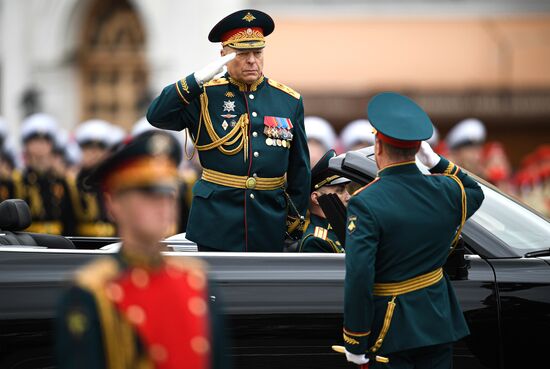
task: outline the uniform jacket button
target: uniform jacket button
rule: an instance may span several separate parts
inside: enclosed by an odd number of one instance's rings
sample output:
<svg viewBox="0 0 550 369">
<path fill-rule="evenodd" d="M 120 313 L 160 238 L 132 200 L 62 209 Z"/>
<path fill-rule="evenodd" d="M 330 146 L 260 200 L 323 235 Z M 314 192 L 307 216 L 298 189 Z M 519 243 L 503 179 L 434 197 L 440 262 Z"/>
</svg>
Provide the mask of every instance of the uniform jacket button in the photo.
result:
<svg viewBox="0 0 550 369">
<path fill-rule="evenodd" d="M 255 197 L 255 196 L 252 192 L 250 195 L 251 200 L 252 199 L 256 198 Z"/>
<path fill-rule="evenodd" d="M 254 95 L 252 94 L 250 94 L 249 97 L 250 99 L 254 99 Z"/>
<path fill-rule="evenodd" d="M 257 113 L 256 112 L 252 112 L 252 116 L 255 117 L 257 117 Z"/>
<path fill-rule="evenodd" d="M 258 134 L 255 130 L 252 134 L 253 137 L 257 137 L 258 135 Z"/>
<path fill-rule="evenodd" d="M 257 157 L 255 158 L 259 157 L 259 152 L 254 152 L 253 156 L 254 154 L 254 157 Z"/>
</svg>

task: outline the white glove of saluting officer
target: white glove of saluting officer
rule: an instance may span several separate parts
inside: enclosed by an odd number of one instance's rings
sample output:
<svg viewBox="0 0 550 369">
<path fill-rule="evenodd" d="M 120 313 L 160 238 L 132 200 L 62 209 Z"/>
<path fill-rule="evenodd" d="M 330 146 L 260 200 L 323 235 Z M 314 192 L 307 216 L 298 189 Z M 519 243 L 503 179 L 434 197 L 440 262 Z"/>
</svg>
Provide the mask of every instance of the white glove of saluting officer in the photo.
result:
<svg viewBox="0 0 550 369">
<path fill-rule="evenodd" d="M 195 72 L 194 75 L 197 82 L 200 86 L 209 81 L 216 75 L 222 72 L 224 67 L 227 63 L 235 58 L 236 54 L 233 52 L 222 57 L 213 62 L 210 63 L 203 68 Z"/>
<path fill-rule="evenodd" d="M 433 168 L 438 164 L 441 159 L 439 155 L 435 153 L 429 144 L 425 141 L 423 141 L 418 152 L 416 156 L 419 161 L 429 169 Z"/>
<path fill-rule="evenodd" d="M 358 355 L 356 354 L 351 353 L 346 350 L 345 353 L 347 361 L 359 365 L 363 365 L 368 363 L 369 361 L 365 354 Z"/>
</svg>

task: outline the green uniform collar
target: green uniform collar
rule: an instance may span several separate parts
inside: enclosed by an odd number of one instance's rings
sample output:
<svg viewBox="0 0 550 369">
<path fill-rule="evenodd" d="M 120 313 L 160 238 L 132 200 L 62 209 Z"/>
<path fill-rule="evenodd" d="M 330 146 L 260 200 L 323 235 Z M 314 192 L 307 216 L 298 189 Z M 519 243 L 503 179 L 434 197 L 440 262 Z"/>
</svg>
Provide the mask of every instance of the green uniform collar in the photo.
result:
<svg viewBox="0 0 550 369">
<path fill-rule="evenodd" d="M 251 84 L 247 84 L 243 82 L 237 80 L 233 78 L 228 74 L 230 73 L 226 73 L 224 77 L 232 84 L 240 89 L 239 90 L 239 91 L 244 92 L 248 92 L 248 91 L 252 92 L 257 91 L 257 90 L 262 88 L 265 84 L 267 79 L 262 75 L 258 80 Z"/>
<path fill-rule="evenodd" d="M 421 174 L 421 173 L 417 166 L 415 161 L 409 161 L 407 162 L 397 163 L 389 165 L 378 172 L 378 176 L 381 177 L 398 174 Z"/>
</svg>

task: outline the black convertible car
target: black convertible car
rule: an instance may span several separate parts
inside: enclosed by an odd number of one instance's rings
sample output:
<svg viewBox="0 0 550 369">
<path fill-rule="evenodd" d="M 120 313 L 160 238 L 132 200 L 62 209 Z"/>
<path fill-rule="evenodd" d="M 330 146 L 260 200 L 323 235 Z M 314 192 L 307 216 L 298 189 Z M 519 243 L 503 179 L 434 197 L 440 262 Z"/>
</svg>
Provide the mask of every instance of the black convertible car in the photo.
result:
<svg viewBox="0 0 550 369">
<path fill-rule="evenodd" d="M 454 277 L 453 283 L 472 334 L 455 345 L 454 368 L 547 368 L 548 335 L 550 328 L 550 222 L 479 179 L 485 194 L 485 201 L 480 209 L 467 223 L 463 231 L 464 255 L 447 266 L 447 272 Z M 163 241 L 172 250 L 169 255 L 198 255 L 210 264 L 213 279 L 218 283 L 221 296 L 211 296 L 214 301 L 223 300 L 231 331 L 235 368 L 353 368 L 342 356 L 330 350 L 332 345 L 341 343 L 344 271 L 344 254 L 256 253 L 195 253 L 196 247 L 181 235 Z M 4 218 L 18 216 L 0 208 L 1 231 L 0 239 L 0 368 L 55 368 L 52 352 L 53 336 L 52 323 L 56 301 L 75 270 L 83 264 L 116 250 L 118 240 L 74 238 L 26 234 L 17 231 L 19 220 Z M 376 175 L 377 170 L 371 147 L 333 158 L 330 165 L 333 170 L 361 184 L 370 182 Z"/>
</svg>

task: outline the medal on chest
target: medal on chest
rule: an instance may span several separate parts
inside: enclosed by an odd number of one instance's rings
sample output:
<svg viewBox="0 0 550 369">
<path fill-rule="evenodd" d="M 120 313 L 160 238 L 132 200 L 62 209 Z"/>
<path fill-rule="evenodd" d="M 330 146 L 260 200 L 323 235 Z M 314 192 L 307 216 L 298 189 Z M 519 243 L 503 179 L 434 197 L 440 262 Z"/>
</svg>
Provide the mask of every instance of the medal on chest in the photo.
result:
<svg viewBox="0 0 550 369">
<path fill-rule="evenodd" d="M 292 140 L 293 136 L 291 132 L 293 126 L 289 118 L 276 117 L 272 116 L 264 116 L 264 132 L 265 136 L 267 136 L 265 141 L 267 146 L 277 146 L 286 148 L 290 148 L 290 144 Z"/>
</svg>

